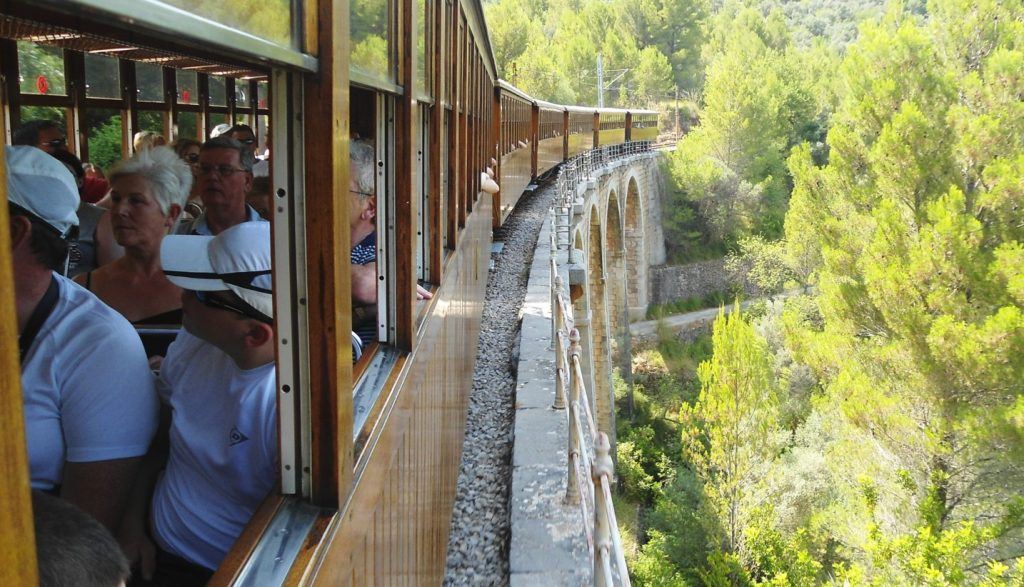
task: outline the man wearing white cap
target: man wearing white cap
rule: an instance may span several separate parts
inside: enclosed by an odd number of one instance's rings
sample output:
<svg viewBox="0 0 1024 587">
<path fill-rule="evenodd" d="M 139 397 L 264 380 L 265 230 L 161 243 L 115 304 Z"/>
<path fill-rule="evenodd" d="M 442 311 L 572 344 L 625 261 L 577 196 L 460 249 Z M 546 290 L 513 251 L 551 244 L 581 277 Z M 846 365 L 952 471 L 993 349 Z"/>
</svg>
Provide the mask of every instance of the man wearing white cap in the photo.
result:
<svg viewBox="0 0 1024 587">
<path fill-rule="evenodd" d="M 157 425 L 158 403 L 148 362 L 138 335 L 128 322 L 86 290 L 54 271 L 64 267 L 70 237 L 76 232 L 79 197 L 73 176 L 59 161 L 33 146 L 6 147 L 7 187 L 26 432 L 32 487 L 60 494 L 115 531 L 119 523 L 142 455 L 146 453 Z"/>
<path fill-rule="evenodd" d="M 183 289 L 184 329 L 169 348 L 156 386 L 163 402 L 171 409 L 170 448 L 166 469 L 156 486 L 151 506 L 152 536 L 156 545 L 156 583 L 178 585 L 205 584 L 276 481 L 278 453 L 273 311 L 269 222 L 254 222 L 235 225 L 216 236 L 182 235 L 165 237 L 161 246 L 161 264 L 168 279 Z M 130 544 L 141 539 L 143 522 L 135 516 L 130 538 L 121 542 Z M 143 561 L 142 575 L 148 578 L 151 572 Z"/>
</svg>

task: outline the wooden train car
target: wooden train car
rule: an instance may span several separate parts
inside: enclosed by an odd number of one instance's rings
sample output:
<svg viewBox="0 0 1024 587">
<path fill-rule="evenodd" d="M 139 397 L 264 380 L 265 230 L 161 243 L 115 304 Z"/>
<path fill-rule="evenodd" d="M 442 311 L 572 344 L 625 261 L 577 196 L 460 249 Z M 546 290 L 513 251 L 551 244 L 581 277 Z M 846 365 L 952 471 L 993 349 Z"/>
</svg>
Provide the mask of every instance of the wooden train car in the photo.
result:
<svg viewBox="0 0 1024 587">
<path fill-rule="evenodd" d="M 474 0 L 447 2 L 311 0 L 269 3 L 246 0 L 229 6 L 203 0 L 2 0 L 0 12 L 0 133 L 9 145 L 14 129 L 29 119 L 49 118 L 62 126 L 70 151 L 101 167 L 133 153 L 132 135 L 147 129 L 168 139 L 205 139 L 217 125 L 244 123 L 254 128 L 259 152 L 269 151 L 273 240 L 277 394 L 280 453 L 278 488 L 269 495 L 214 576 L 214 584 L 440 584 L 487 277 L 492 231 L 507 218 L 525 187 L 565 159 L 606 141 L 645 140 L 658 131 L 656 112 L 609 111 L 609 135 L 602 126 L 603 109 L 560 106 L 536 100 L 498 78 L 480 3 Z M 18 331 L 13 312 L 0 313 L 0 359 L 4 381 L 0 451 L 5 474 L 0 481 L 0 583 L 31 584 L 37 580 L 18 356 Z M 374 313 L 376 335 L 356 362 L 353 358 L 349 210 L 349 146 L 353 138 L 372 142 L 376 160 L 377 306 Z M 14 279 L 6 205 L 0 210 L 0 305 L 14 308 Z M 481 193 L 481 174 L 495 158 L 500 191 L 491 198 Z M 430 290 L 433 299 L 417 300 L 417 285 Z"/>
<path fill-rule="evenodd" d="M 498 165 L 497 175 L 501 190 L 494 198 L 494 228 L 498 227 L 512 210 L 524 189 L 569 158 L 598 146 L 617 144 L 628 141 L 653 140 L 658 134 L 658 113 L 654 111 L 566 106 L 535 99 L 504 80 L 497 83 L 495 103 L 497 109 Z"/>
</svg>

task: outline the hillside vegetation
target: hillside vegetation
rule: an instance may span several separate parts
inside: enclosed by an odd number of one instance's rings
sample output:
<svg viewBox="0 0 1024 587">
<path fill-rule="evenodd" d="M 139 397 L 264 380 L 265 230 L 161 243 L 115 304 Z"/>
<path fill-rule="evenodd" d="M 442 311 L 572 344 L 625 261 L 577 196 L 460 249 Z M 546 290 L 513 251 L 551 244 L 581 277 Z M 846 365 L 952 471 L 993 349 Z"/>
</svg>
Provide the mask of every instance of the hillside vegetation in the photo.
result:
<svg viewBox="0 0 1024 587">
<path fill-rule="evenodd" d="M 932 0 L 926 7 L 894 4 L 860 23 L 853 42 L 800 41 L 782 3 L 711 7 L 704 43 L 700 125 L 680 143 L 672 164 L 678 230 L 690 232 L 682 247 L 718 246 L 744 261 L 768 284 L 803 283 L 808 293 L 719 318 L 710 339 L 687 347 L 664 336 L 661 347 L 634 356 L 636 411 L 619 416 L 619 459 L 624 515 L 635 542 L 629 563 L 639 585 L 1022 585 L 1024 578 L 1024 226 L 1020 221 L 1024 186 L 1024 9 L 1020 2 Z"/>
</svg>

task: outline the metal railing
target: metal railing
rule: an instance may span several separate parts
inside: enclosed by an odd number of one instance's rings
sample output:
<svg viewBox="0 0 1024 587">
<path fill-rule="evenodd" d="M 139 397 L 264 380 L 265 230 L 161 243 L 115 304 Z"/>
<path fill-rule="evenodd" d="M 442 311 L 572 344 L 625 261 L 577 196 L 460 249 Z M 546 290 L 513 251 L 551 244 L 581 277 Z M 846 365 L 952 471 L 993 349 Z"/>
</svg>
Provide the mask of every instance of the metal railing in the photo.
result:
<svg viewBox="0 0 1024 587">
<path fill-rule="evenodd" d="M 568 470 L 566 500 L 568 504 L 580 506 L 590 555 L 593 565 L 594 585 L 608 586 L 617 585 L 629 586 L 630 582 L 611 494 L 611 486 L 614 481 L 614 469 L 608 435 L 597 427 L 591 408 L 592 404 L 584 382 L 581 364 L 580 332 L 575 328 L 572 307 L 568 300 L 557 264 L 557 237 L 553 225 L 550 237 L 551 258 L 550 263 L 553 335 L 556 369 L 556 389 L 554 409 L 565 409 L 568 426 Z"/>
<path fill-rule="evenodd" d="M 599 147 L 585 151 L 567 160 L 560 166 L 556 181 L 556 196 L 553 206 L 560 221 L 556 225 L 554 229 L 560 245 L 569 245 L 572 206 L 577 197 L 578 187 L 585 182 L 596 179 L 602 168 L 613 162 L 649 153 L 652 149 L 652 141 L 632 141 L 624 143 Z"/>
</svg>

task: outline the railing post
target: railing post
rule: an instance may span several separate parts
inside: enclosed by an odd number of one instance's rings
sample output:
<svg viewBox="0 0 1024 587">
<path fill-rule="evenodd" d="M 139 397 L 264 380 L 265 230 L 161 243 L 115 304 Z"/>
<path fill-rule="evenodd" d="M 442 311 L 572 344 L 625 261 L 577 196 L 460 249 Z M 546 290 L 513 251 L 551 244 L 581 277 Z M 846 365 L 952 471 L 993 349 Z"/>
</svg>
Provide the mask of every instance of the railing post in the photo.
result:
<svg viewBox="0 0 1024 587">
<path fill-rule="evenodd" d="M 566 503 L 575 505 L 579 503 L 580 497 L 580 490 L 574 462 L 580 458 L 582 448 L 578 442 L 580 434 L 577 429 L 580 394 L 578 387 L 582 383 L 577 380 L 575 366 L 579 361 L 581 353 L 580 335 L 577 329 L 573 328 L 568 335 L 570 340 L 568 374 L 570 396 L 568 400 L 568 441 L 569 461 L 566 498 Z"/>
<path fill-rule="evenodd" d="M 610 564 L 612 541 L 608 515 L 608 508 L 613 506 L 605 501 L 605 495 L 602 490 L 601 477 L 606 475 L 610 483 L 613 473 L 613 466 L 610 454 L 610 442 L 606 433 L 599 432 L 595 446 L 595 458 L 592 464 L 592 478 L 594 486 L 594 509 L 595 521 L 594 544 L 595 549 L 594 572 L 595 585 L 606 585 L 605 567 Z"/>
<path fill-rule="evenodd" d="M 564 329 L 564 317 L 561 311 L 561 305 L 559 301 L 561 295 L 562 281 L 561 275 L 556 274 L 554 282 L 553 305 L 553 338 L 556 356 L 556 392 L 554 406 L 555 409 L 564 409 L 566 406 L 566 392 L 564 383 L 565 371 L 565 352 L 559 340 L 560 335 Z"/>
</svg>

